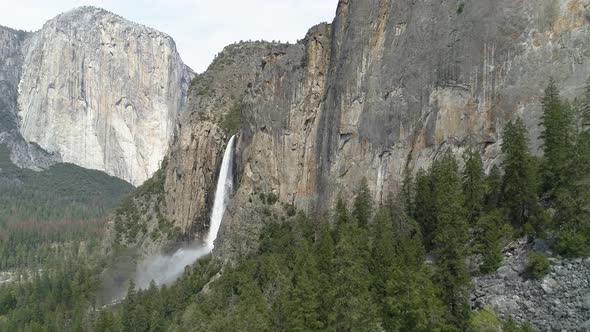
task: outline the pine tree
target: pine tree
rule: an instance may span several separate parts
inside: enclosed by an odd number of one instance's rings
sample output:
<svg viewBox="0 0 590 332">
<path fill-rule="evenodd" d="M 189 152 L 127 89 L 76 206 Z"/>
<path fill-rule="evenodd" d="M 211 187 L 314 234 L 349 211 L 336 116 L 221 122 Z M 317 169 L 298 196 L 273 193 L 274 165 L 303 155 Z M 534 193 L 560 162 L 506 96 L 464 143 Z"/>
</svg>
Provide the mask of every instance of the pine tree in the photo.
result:
<svg viewBox="0 0 590 332">
<path fill-rule="evenodd" d="M 433 248 L 433 242 L 436 226 L 436 212 L 433 195 L 433 185 L 431 176 L 421 169 L 416 175 L 415 186 L 416 190 L 415 199 L 415 206 L 417 207 L 414 211 L 414 217 L 420 226 L 422 231 L 423 236 L 426 249 L 429 250 Z"/>
<path fill-rule="evenodd" d="M 242 331 L 271 331 L 270 311 L 266 303 L 262 293 L 252 275 L 255 266 L 250 262 L 246 262 L 241 269 L 236 272 L 237 282 L 236 288 L 237 292 L 237 302 L 233 308 L 231 315 L 226 323 L 230 325 L 226 329 L 233 325 L 233 330 Z"/>
<path fill-rule="evenodd" d="M 533 158 L 528 151 L 527 130 L 522 120 L 518 117 L 516 120 L 507 124 L 504 130 L 502 149 L 504 156 L 503 166 L 504 170 L 502 198 L 502 203 L 508 210 L 514 225 L 519 229 L 523 228 L 537 210 L 537 182 L 535 162 Z"/>
<path fill-rule="evenodd" d="M 137 298 L 137 293 L 135 288 L 135 284 L 133 280 L 131 280 L 128 288 L 127 295 L 123 308 L 121 321 L 122 327 L 122 331 L 136 331 L 134 326 L 135 322 L 135 315 Z"/>
<path fill-rule="evenodd" d="M 483 205 L 485 186 L 484 182 L 485 176 L 483 169 L 483 164 L 480 154 L 472 150 L 467 153 L 465 157 L 465 167 L 463 173 L 463 190 L 465 198 L 465 207 L 468 212 L 468 220 L 473 225 L 477 220 L 483 208 Z"/>
<path fill-rule="evenodd" d="M 352 224 L 352 219 L 349 214 L 349 210 L 347 209 L 343 199 L 340 194 L 337 199 L 334 214 L 334 223 L 335 227 L 334 236 L 334 242 L 338 242 L 340 239 L 342 231 L 347 227 Z"/>
<path fill-rule="evenodd" d="M 320 284 L 320 273 L 317 265 L 316 258 L 310 246 L 306 241 L 299 245 L 294 258 L 294 267 L 293 286 L 290 291 L 287 324 L 288 331 L 308 331 L 321 330 L 323 326 L 320 320 L 319 310 L 320 304 L 319 294 L 321 293 Z"/>
<path fill-rule="evenodd" d="M 574 131 L 574 126 L 571 108 L 560 100 L 559 96 L 559 92 L 555 82 L 551 79 L 548 86 L 545 91 L 545 95 L 543 101 L 543 113 L 541 119 L 542 132 L 544 159 L 542 165 L 542 181 L 544 191 L 554 196 L 556 191 L 565 184 L 568 178 L 568 170 L 571 159 L 573 143 L 572 140 L 572 134 Z"/>
<path fill-rule="evenodd" d="M 590 256 L 590 80 L 580 105 L 577 109 L 577 121 L 580 125 L 573 139 L 574 143 L 566 173 L 567 175 L 563 185 L 554 190 L 554 204 L 556 211 L 554 217 L 557 228 L 558 240 L 556 244 L 557 251 L 566 256 Z"/>
<path fill-rule="evenodd" d="M 414 216 L 414 210 L 415 206 L 414 202 L 415 196 L 415 182 L 410 170 L 406 169 L 404 172 L 404 177 L 400 194 L 400 200 L 403 205 L 405 212 L 408 216 Z"/>
<path fill-rule="evenodd" d="M 489 211 L 498 208 L 502 189 L 502 175 L 500 169 L 497 165 L 493 165 L 489 173 L 485 179 L 485 209 Z"/>
<path fill-rule="evenodd" d="M 373 331 L 377 330 L 377 308 L 373 302 L 370 292 L 370 278 L 367 277 L 369 273 L 366 263 L 366 253 L 358 246 L 362 239 L 358 234 L 362 234 L 362 229 L 354 225 L 349 224 L 342 229 L 340 239 L 335 249 L 334 264 L 334 299 L 335 329 L 339 331 Z"/>
<path fill-rule="evenodd" d="M 320 222 L 318 240 L 316 244 L 316 252 L 318 267 L 320 275 L 320 288 L 323 294 L 320 298 L 320 306 L 319 311 L 320 321 L 323 322 L 325 330 L 333 330 L 335 322 L 335 316 L 333 310 L 334 303 L 333 284 L 333 274 L 334 270 L 333 266 L 335 245 L 334 244 L 330 224 L 324 220 Z"/>
<path fill-rule="evenodd" d="M 432 168 L 432 174 L 434 186 L 433 198 L 436 210 L 436 229 L 434 237 L 435 252 L 438 271 L 436 278 L 441 291 L 441 298 L 447 306 L 452 317 L 451 323 L 463 330 L 470 314 L 470 308 L 468 302 L 470 276 L 465 262 L 466 252 L 466 245 L 468 237 L 468 227 L 461 184 L 461 180 L 455 158 L 448 152 L 440 159 L 435 162 Z"/>
<path fill-rule="evenodd" d="M 392 221 L 391 217 L 387 209 L 380 208 L 375 217 L 375 221 L 372 228 L 372 247 L 370 267 L 370 271 L 373 278 L 372 290 L 377 303 L 383 306 L 382 302 L 385 297 L 385 285 L 394 268 L 395 262 L 395 251 Z"/>
<path fill-rule="evenodd" d="M 502 238 L 509 237 L 511 232 L 509 226 L 504 221 L 500 211 L 496 210 L 493 210 L 481 216 L 478 222 L 478 241 L 480 245 L 479 251 L 482 255 L 482 263 L 479 270 L 483 273 L 489 273 L 494 271 L 499 267 L 503 260 L 502 247 Z"/>
<path fill-rule="evenodd" d="M 416 270 L 403 266 L 399 266 L 393 270 L 386 282 L 385 312 L 383 319 L 383 326 L 386 331 L 422 331 L 426 332 L 435 331 L 448 331 L 450 327 L 446 325 L 444 304 L 439 300 L 435 286 L 433 285 L 429 275 L 424 269 Z"/>
<path fill-rule="evenodd" d="M 368 186 L 367 179 L 363 177 L 362 179 L 354 201 L 353 214 L 357 221 L 359 226 L 366 228 L 368 224 L 371 217 L 372 200 Z"/>
</svg>

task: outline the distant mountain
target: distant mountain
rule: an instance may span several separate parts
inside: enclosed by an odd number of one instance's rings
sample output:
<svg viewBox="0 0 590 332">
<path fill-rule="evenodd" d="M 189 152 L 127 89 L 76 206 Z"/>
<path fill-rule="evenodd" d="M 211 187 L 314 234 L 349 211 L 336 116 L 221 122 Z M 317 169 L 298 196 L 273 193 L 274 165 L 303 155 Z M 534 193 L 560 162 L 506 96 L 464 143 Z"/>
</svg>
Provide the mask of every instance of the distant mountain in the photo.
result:
<svg viewBox="0 0 590 332">
<path fill-rule="evenodd" d="M 167 151 L 173 132 L 177 115 L 184 107 L 187 92 L 193 73 L 181 60 L 172 38 L 155 30 L 128 21 L 107 11 L 93 7 L 80 7 L 51 19 L 38 32 L 28 33 L 0 27 L 0 141 L 6 141 L 11 148 L 11 157 L 18 165 L 33 168 L 43 168 L 55 161 L 69 162 L 86 168 L 101 170 L 137 185 L 149 178 L 158 168 Z"/>
</svg>

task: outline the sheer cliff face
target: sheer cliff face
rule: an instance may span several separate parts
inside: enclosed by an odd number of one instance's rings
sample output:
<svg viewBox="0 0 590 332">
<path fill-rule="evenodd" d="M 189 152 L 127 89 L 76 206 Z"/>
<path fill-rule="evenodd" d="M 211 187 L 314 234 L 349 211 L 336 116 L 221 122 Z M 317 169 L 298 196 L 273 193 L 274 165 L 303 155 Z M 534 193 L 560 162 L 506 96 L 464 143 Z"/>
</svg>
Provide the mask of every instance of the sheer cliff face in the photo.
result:
<svg viewBox="0 0 590 332">
<path fill-rule="evenodd" d="M 223 125 L 227 116 L 239 114 L 244 96 L 249 84 L 261 74 L 263 57 L 270 53 L 285 49 L 285 45 L 262 42 L 231 44 L 221 52 L 205 73 L 196 77 L 190 91 L 186 112 L 181 115 L 178 122 L 173 142 L 170 148 L 166 170 L 165 195 L 168 217 L 186 234 L 191 237 L 200 237 L 207 232 L 209 221 L 209 209 L 213 203 L 218 170 L 221 163 L 225 146 L 231 135 L 237 133 Z"/>
<path fill-rule="evenodd" d="M 23 65 L 19 88 L 19 128 L 25 140 L 36 143 L 44 149 L 60 156 L 63 161 L 89 168 L 101 170 L 137 185 L 151 176 L 158 168 L 167 151 L 173 132 L 176 115 L 183 107 L 192 73 L 182 62 L 176 50 L 174 42 L 169 36 L 137 24 L 131 23 L 113 14 L 97 8 L 83 7 L 61 15 L 46 23 L 42 29 L 31 36 L 23 47 Z"/>
<path fill-rule="evenodd" d="M 22 137 L 18 130 L 17 111 L 18 83 L 22 73 L 22 45 L 31 35 L 23 31 L 19 31 L 0 26 L 0 144 L 6 145 L 11 153 L 10 158 L 16 165 L 33 169 L 40 169 L 50 165 L 58 160 L 57 156 L 48 154 L 36 145 L 27 143 Z"/>
<path fill-rule="evenodd" d="M 490 0 L 454 1 L 340 0 L 334 23 L 315 26 L 301 42 L 291 45 L 272 45 L 256 48 L 252 53 L 233 49 L 230 57 L 222 57 L 195 81 L 190 110 L 180 118 L 166 169 L 165 197 L 167 217 L 191 238 L 198 238 L 208 228 L 208 211 L 223 149 L 231 133 L 222 124 L 235 105 L 242 114 L 236 149 L 237 190 L 225 216 L 215 251 L 225 258 L 245 254 L 255 249 L 263 218 L 258 218 L 263 211 L 250 198 L 252 193 L 275 193 L 282 202 L 309 211 L 330 209 L 338 193 L 350 199 L 362 177 L 366 177 L 375 199 L 379 201 L 398 191 L 405 171 L 413 173 L 428 166 L 442 151 L 450 150 L 459 156 L 466 148 L 475 148 L 482 152 L 487 167 L 499 161 L 500 140 L 504 124 L 520 115 L 529 126 L 532 151 L 538 151 L 538 122 L 543 91 L 550 77 L 556 79 L 566 97 L 578 96 L 590 74 L 589 0 Z M 254 47 L 247 43 L 240 47 Z"/>
<path fill-rule="evenodd" d="M 499 161 L 502 127 L 517 116 L 523 117 L 529 128 L 532 151 L 538 152 L 538 121 L 541 111 L 541 96 L 551 76 L 555 78 L 566 97 L 571 98 L 580 94 L 590 73 L 590 0 L 498 0 L 446 1 L 340 0 L 334 23 L 313 28 L 305 40 L 281 53 L 267 54 L 261 75 L 250 87 L 245 99 L 242 129 L 236 150 L 240 185 L 220 232 L 219 254 L 225 258 L 246 253 L 256 248 L 256 231 L 241 233 L 235 230 L 244 226 L 241 217 L 257 211 L 244 212 L 250 193 L 276 193 L 281 201 L 309 211 L 330 209 L 338 193 L 349 199 L 364 176 L 377 202 L 399 190 L 406 169 L 412 173 L 429 166 L 440 153 L 450 150 L 459 157 L 468 147 L 482 151 L 487 168 Z"/>
<path fill-rule="evenodd" d="M 284 54 L 270 55 L 261 77 L 250 90 L 239 147 L 242 191 L 275 192 L 282 200 L 305 209 L 328 208 L 339 191 L 349 198 L 362 177 L 366 177 L 377 201 L 398 190 L 406 166 L 411 173 L 427 167 L 440 152 L 449 149 L 459 154 L 467 147 L 474 147 L 484 153 L 487 166 L 497 161 L 503 124 L 517 116 L 523 116 L 530 128 L 532 150 L 537 151 L 537 121 L 541 111 L 540 96 L 550 77 L 554 76 L 568 98 L 580 93 L 585 81 L 590 75 L 589 9 L 587 0 L 540 0 L 528 1 L 498 0 L 451 1 L 341 0 L 333 25 L 313 28 L 303 50 L 297 45 Z"/>
</svg>

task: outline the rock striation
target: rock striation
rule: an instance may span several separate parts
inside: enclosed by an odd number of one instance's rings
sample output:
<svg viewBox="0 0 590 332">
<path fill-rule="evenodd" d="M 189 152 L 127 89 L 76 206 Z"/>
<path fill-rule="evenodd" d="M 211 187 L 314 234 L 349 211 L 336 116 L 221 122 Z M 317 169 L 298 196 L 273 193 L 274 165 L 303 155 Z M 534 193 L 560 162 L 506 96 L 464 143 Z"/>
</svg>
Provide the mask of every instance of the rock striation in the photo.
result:
<svg viewBox="0 0 590 332">
<path fill-rule="evenodd" d="M 16 30 L 0 26 L 0 70 L 0 144 L 7 145 L 11 154 L 11 159 L 13 163 L 21 167 L 25 167 L 38 170 L 46 167 L 56 162 L 58 158 L 47 153 L 36 145 L 27 143 L 22 137 L 18 129 L 17 111 L 18 85 L 22 72 L 22 64 L 23 60 L 22 51 L 22 44 L 30 37 L 30 33 Z"/>
<path fill-rule="evenodd" d="M 167 151 L 172 138 L 177 114 L 184 108 L 188 87 L 194 74 L 182 61 L 176 50 L 174 41 L 167 35 L 131 22 L 104 10 L 92 7 L 80 7 L 48 21 L 41 30 L 30 35 L 22 44 L 22 72 L 18 86 L 18 128 L 25 140 L 36 144 L 50 153 L 58 155 L 61 161 L 73 163 L 86 168 L 97 169 L 139 185 L 151 176 L 158 168 Z"/>
<path fill-rule="evenodd" d="M 377 201 L 382 201 L 391 192 L 397 192 L 405 171 L 412 173 L 428 166 L 443 151 L 450 150 L 460 154 L 464 149 L 473 147 L 483 153 L 487 168 L 498 160 L 503 124 L 517 116 L 523 117 L 530 128 L 531 148 L 537 153 L 539 132 L 537 126 L 541 108 L 540 98 L 550 77 L 554 77 L 567 97 L 578 96 L 590 74 L 588 35 L 588 1 L 576 0 L 493 1 L 481 0 L 469 1 L 413 2 L 389 0 L 340 0 L 334 23 L 321 25 L 312 29 L 305 40 L 281 53 L 271 54 L 265 59 L 262 74 L 251 86 L 243 112 L 244 118 L 239 147 L 242 191 L 275 192 L 281 200 L 307 210 L 330 208 L 338 192 L 349 198 L 362 177 L 366 177 Z"/>
</svg>

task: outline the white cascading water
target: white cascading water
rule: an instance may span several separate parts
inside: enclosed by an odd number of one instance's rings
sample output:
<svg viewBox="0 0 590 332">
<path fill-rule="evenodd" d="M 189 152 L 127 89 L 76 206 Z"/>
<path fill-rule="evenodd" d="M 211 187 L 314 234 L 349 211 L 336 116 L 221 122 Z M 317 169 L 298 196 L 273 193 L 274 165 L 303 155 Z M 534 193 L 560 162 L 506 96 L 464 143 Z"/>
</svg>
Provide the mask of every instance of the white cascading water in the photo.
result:
<svg viewBox="0 0 590 332">
<path fill-rule="evenodd" d="M 227 203 L 228 198 L 233 186 L 233 148 L 235 136 L 232 136 L 226 148 L 222 162 L 215 194 L 213 209 L 211 214 L 210 223 L 210 228 L 205 243 L 210 251 L 214 248 L 214 242 L 217 236 L 223 217 Z"/>
<path fill-rule="evenodd" d="M 167 256 L 161 255 L 149 257 L 138 265 L 136 279 L 136 283 L 139 288 L 147 288 L 152 280 L 158 285 L 168 284 L 175 281 L 183 272 L 186 266 L 192 264 L 212 251 L 214 247 L 214 243 L 218 233 L 233 184 L 233 149 L 235 136 L 232 136 L 227 145 L 223 158 L 216 189 L 213 207 L 210 219 L 210 227 L 204 244 L 198 243 L 177 250 L 174 254 Z"/>
</svg>

